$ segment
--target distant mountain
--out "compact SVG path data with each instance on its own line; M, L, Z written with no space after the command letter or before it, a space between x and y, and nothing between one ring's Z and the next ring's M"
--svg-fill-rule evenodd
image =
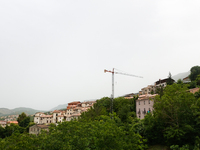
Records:
M12 110L5 108L0 108L0 115L8 114L12 113Z
M24 112L29 115L32 115L36 113L37 112L41 111L42 110L37 110L30 108L22 107L18 107L20 108L10 109L4 108L0 108L0 116L11 115L22 114L20 113ZM44 112L43 110L42 112Z
M181 80L186 77L190 75L190 71L187 72L181 73L180 73L174 76L172 76L172 80L173 78L176 82L178 79L182 79Z
M66 109L68 105L69 104L63 104L59 105L49 110L51 111L63 109Z

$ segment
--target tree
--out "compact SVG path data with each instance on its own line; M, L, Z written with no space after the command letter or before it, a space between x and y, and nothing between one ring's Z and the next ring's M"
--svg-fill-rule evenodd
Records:
M200 90L194 93L195 98L198 98L196 99L200 98Z
M200 66L194 66L190 69L190 73L189 77L191 81L195 81L196 77L200 74Z
M22 120L23 120L28 116L23 112L22 112L17 119L18 123L19 125Z
M164 87L160 85L159 87L156 87L156 93L160 95L161 98L163 95Z
M174 83L174 79L173 81L170 71L168 77L167 81L167 85L172 85Z
M180 79L178 79L177 84L183 84L183 81Z
M196 78L195 80L197 85L199 85L200 87L200 73Z
M189 84L189 87L187 88L191 89L196 87L197 86L195 81L191 81Z
M188 91L187 87L177 84L172 84L174 85L167 86L164 90L164 95L161 97L157 96L155 97L154 106L154 111L153 113L155 118L165 124L164 125L163 128L165 129L159 132L163 132L163 136L168 143L170 145L179 144L177 145L182 145L189 142L194 144L194 139L196 134L194 128L195 121L194 118L193 111L194 111L193 107L199 105L196 100L193 94L188 92Z
M22 112L17 119L19 126L23 127L27 127L28 126L30 121L30 117L28 116L23 112Z

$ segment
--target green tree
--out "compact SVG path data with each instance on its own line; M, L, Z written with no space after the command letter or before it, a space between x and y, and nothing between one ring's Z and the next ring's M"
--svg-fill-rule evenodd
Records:
M174 85L167 86L164 90L164 94L162 97L156 96L154 103L154 113L153 111L154 117L155 117L159 120L164 123L164 130L159 132L163 132L163 135L165 139L168 143L170 145L179 144L177 145L182 145L188 142L193 144L195 132L193 124L194 125L195 123L193 117L194 119L193 111L195 110L191 107L198 104L193 94L188 92L187 91L187 87L176 84L172 84Z
M200 87L200 73L196 78L195 80L197 85L199 85Z
M197 99L200 98L200 89L199 91L194 93L194 95Z
M167 85L172 85L174 83L174 79L173 81L172 76L170 72L169 73L167 81Z
M182 86L183 82L181 79L178 79L177 82L177 84L181 84Z
M194 66L190 69L190 73L189 78L192 80L190 81L195 81L196 77L200 74L200 66Z
M30 121L30 117L28 116L23 112L22 112L17 119L19 126L23 127L27 127L28 126Z
M28 116L23 112L22 112L17 119L18 123L19 125L22 120L23 120Z
M189 84L188 88L191 89L196 87L197 85L196 86L196 81L191 81Z

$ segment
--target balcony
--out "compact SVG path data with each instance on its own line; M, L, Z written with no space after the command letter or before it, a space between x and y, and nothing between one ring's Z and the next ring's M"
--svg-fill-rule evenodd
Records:
M145 111L144 109L143 114L146 114L146 110Z

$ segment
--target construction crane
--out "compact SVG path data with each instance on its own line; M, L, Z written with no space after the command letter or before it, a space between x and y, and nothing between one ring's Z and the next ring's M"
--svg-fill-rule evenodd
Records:
M141 78L144 78L142 76L138 76L130 74L119 72L115 72L114 68L115 69L114 67L112 71L108 70L105 69L104 72L105 74L107 72L112 73L112 89L111 102L111 116L113 113L113 107L114 93L114 74L120 74L130 76ZM111 117L112 119L112 116Z

